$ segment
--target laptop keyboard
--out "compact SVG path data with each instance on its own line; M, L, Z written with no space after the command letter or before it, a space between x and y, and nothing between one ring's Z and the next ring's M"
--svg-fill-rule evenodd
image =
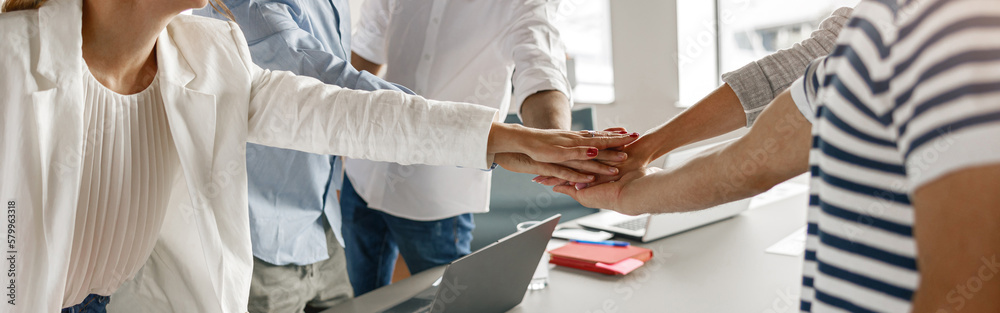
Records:
M612 225L613 227L630 230L631 231L637 231L642 230L647 226L648 217L641 217L628 220Z

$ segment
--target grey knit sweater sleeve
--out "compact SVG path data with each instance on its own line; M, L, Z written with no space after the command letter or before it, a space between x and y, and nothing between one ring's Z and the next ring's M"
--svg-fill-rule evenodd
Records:
M797 79L803 75L806 68L812 60L830 54L834 48L836 40L852 13L854 9L845 7L836 10L806 39L788 49L778 51L759 60L750 63L737 70L722 75L722 80L728 84L735 92L744 108L747 119L747 127L751 126L759 115L770 102Z

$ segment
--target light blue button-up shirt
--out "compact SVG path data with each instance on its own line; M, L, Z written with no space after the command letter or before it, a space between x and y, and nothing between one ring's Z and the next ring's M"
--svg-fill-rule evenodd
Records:
M250 224L253 253L257 258L275 265L305 265L328 259L328 253L323 222L329 223L342 244L340 208L336 193L341 183L340 163L336 157L276 148L247 143ZM226 0L227 4L246 37L254 63L266 69L290 71L298 75L314 77L326 83L352 89L369 90L383 89L409 91L405 88L385 81L367 72L359 72L348 64L350 53L350 12L348 0ZM227 19L209 7L192 12L196 15Z

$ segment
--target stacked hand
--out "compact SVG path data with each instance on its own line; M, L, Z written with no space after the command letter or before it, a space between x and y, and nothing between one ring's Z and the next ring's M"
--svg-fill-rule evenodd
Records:
M497 123L491 131L488 151L495 154L495 162L508 170L515 172L537 174L566 182L579 183L592 183L602 176L614 176L620 173L619 169L604 163L622 162L628 159L627 154L617 150L633 142L640 136L636 133L629 134L625 129L617 128L600 131L566 131L533 129L517 125Z
M641 183L645 177L661 170L657 168L646 168L654 157L653 148L648 146L640 139L623 147L614 147L601 152L606 156L610 156L615 152L623 155L614 157L598 157L593 160L616 170L601 172L593 170L580 169L589 174L593 174L594 179L588 181L577 179L567 179L565 175L550 175L542 174L532 181L548 186L553 186L553 191L569 195L586 207L615 210L626 214L636 214L643 213L632 209L640 207L640 204L627 203L629 192ZM610 128L605 132L624 132L623 128Z
M643 170L651 160L652 156L651 150L644 147L639 140L623 147L616 147L601 152L604 157L600 156L594 159L615 170L606 172L590 171L590 173L597 174L594 180L588 182L566 179L557 175L541 175L533 179L534 182L548 186L559 186L566 185L581 189L588 187L616 181L620 179L628 173ZM604 132L625 132L624 128L609 128Z
M643 197L637 196L637 189L649 180L650 175L660 171L661 169L653 167L625 172L618 180L580 189L575 186L565 185L560 185L553 187L553 191L569 195L586 207L607 209L630 215L636 215L647 212L652 203L638 203L644 201Z

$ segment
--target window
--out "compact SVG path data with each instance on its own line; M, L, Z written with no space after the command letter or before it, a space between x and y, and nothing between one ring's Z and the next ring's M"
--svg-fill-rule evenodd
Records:
M853 7L859 0L812 0L808 1L790 0L768 0L764 1L738 0L718 0L719 12L719 49L720 69L722 73L737 69L750 62L782 49L790 47L794 44L808 38L821 22L839 7Z
M703 0L677 0L677 23L678 53L677 57L679 90L679 100L677 104L680 107L689 107L718 86L718 46L715 2Z
M576 103L599 104L612 103L615 99L612 57L610 15L610 0L564 0L560 4L554 23L560 33L568 54L567 70L573 87L574 99Z
M737 69L748 63L807 39L819 23L839 7L854 7L860 0L718 0L714 1L678 0L678 52L680 83L680 97L679 106L686 107L692 105L721 83L721 74ZM714 35L715 42L706 43L705 34Z

